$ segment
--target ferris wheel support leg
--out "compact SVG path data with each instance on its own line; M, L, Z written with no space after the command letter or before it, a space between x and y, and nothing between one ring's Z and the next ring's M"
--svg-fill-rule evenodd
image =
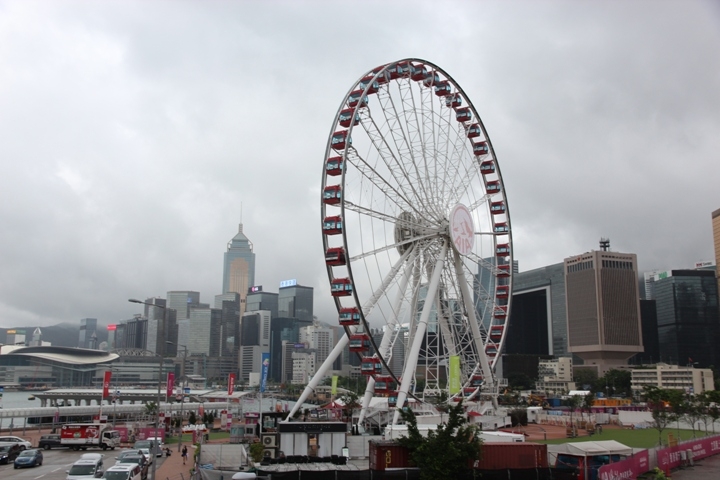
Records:
M492 370L488 361L477 321L475 309L465 277L463 270L462 261L458 252L454 250L454 264L456 275L461 291L465 308L467 312L469 321L475 344L478 353L484 378L491 382L493 390L495 386L495 381ZM493 405L496 410L498 408L497 397L493 395Z
M394 325L388 325L384 330L383 335L379 349L379 353L384 359L387 364L392 359L392 349L390 347L393 335L398 333L394 331L399 325L397 314L400 310L412 272L414 259L417 254L413 251L409 261L406 264L404 273L400 283L392 311L395 312L393 316ZM374 394L375 379L372 376L369 380L363 399L362 407L357 424L362 424L366 415L371 400Z
M296 402L285 419L287 421L294 416L317 386L324 377L326 372L330 371L335 360L341 355L344 348L350 340L346 333L338 342L321 366L320 366L311 380L305 388L301 395ZM355 327L351 327L351 331L355 332Z
M400 416L400 412L405 402L410 384L414 377L418 357L430 314L433 306L433 301L424 303L422 312L417 325L412 345L408 353L401 384L397 399L397 405L392 422L393 425L397 424ZM426 298L435 298L436 293L438 288L448 247L447 240L445 240L435 265L428 287Z

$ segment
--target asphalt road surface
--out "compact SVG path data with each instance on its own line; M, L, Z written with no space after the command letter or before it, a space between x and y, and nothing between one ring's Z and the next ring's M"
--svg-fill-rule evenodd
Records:
M720 479L720 454L697 461L695 466L672 472L671 477L674 480L716 480Z
M17 480L65 480L67 475L66 471L69 470L73 463L78 460L83 453L100 453L104 454L104 470L115 464L115 456L119 454L122 449L108 450L104 452L100 450L74 451L66 449L52 449L43 451L44 458L42 466L26 468L14 469L12 462L7 465L0 465L0 479L4 480L8 479ZM159 468L165 458L164 456L153 459L158 462L156 468ZM152 466L151 464L148 471L148 478L151 478Z

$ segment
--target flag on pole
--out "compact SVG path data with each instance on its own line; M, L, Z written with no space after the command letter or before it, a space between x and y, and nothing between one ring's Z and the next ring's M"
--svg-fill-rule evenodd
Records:
M173 396L174 388L174 380L175 376L174 372L168 372L167 375L166 398L170 398Z
M269 368L270 360L270 353L262 353L262 363L260 391L261 393L265 391L266 387Z
M337 395L337 391L338 377L337 375L333 375L332 377L331 392L332 395Z
M228 379L228 390L227 392L228 396L232 395L234 391L235 375L234 373L230 373Z
M103 388L102 397L103 399L108 397L109 395L109 390L111 379L112 372L109 370L104 372Z
M459 356L450 356L449 373L449 394L452 395L456 394L460 392L460 360Z

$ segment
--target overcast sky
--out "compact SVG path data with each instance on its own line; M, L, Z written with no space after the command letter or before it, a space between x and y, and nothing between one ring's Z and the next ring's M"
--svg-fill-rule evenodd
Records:
M515 257L523 271L562 261L566 257L598 248L599 237L610 237L612 250L637 254L641 270L690 267L696 261L713 259L711 212L720 206L720 2L702 1L454 1L284 1L155 1L22 1L0 1L0 326L41 326L93 317L106 324L121 321L142 310L126 299L164 296L168 290L196 290L208 304L221 289L223 253L241 221L256 253L256 283L273 292L284 278L315 288L315 310L322 321L334 322L320 235L320 189L325 147L337 109L349 88L370 68L402 58L417 57L438 64L456 80L475 105L490 135L503 175L514 232Z

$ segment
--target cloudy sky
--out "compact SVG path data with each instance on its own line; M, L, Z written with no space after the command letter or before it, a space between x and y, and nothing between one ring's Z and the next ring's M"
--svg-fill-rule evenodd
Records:
M280 280L296 278L300 284L315 287L315 309L322 320L334 321L322 251L319 199L325 145L337 108L349 88L371 67L415 56L438 64L458 82L472 100L489 133L503 174L514 231L515 257L522 271L561 261L565 257L598 248L599 237L610 237L614 251L637 253L641 270L690 267L695 261L713 259L711 212L720 207L720 3L709 1L331 1L42 1L0 1L0 326L40 326L94 317L107 324L126 319L141 310L126 299L165 295L168 290L197 290L206 303L221 291L223 253L241 221L256 253L256 283L276 292Z

